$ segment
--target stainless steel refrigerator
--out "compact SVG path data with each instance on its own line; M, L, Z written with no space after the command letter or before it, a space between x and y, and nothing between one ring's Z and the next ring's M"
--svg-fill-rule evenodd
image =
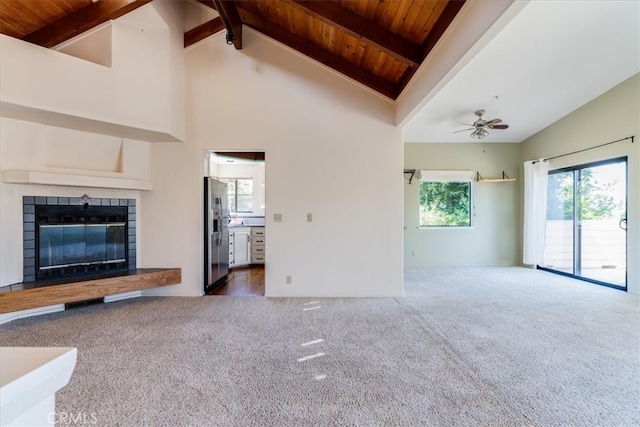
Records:
M229 220L229 216L227 196L227 184L213 178L205 177L204 182L204 276L205 280L204 285L205 292L221 285L226 278L229 268L229 232L228 228Z

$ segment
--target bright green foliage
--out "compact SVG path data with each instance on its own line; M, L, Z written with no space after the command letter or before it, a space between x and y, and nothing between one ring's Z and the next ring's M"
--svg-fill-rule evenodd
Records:
M618 185L617 181L598 180L593 168L586 168L579 171L580 178L577 195L579 218L585 220L608 219L620 219L624 217L624 201L616 199L614 188ZM552 220L573 220L574 201L573 196L573 187L574 171L550 174L548 181L548 196L547 219Z
M471 226L471 182L420 182L420 226Z

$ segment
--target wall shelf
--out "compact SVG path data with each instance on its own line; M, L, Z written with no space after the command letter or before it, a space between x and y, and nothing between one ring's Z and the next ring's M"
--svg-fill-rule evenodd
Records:
M411 184L413 179L416 172L416 170L414 169L404 169L404 174L410 174L409 180L409 184Z
M2 171L2 181L6 183L23 184L32 184L83 187L134 190L145 190L147 191L152 189L152 183L148 181L126 178L107 176L97 176L45 171L13 170Z
M512 182L516 181L516 178L510 178L503 170L502 173L502 178L483 178L478 171L476 174L476 181L480 183L484 183L505 182Z

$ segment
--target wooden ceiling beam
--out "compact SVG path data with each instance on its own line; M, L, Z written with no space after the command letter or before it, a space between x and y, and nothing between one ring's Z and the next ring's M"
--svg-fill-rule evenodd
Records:
M184 46L185 48L203 39L219 32L225 29L225 25L220 17L217 17L200 25L188 31L184 35Z
M463 6L466 0L450 0L432 28L425 40L422 46L422 54L421 62L426 58L441 38L444 33L451 24L457 14ZM401 78L398 84L399 94L405 88L417 70L413 68L407 68L407 69Z
M243 23L238 12L238 9L234 0L213 0L213 4L220 15L227 29L227 38L231 34L233 37L233 45L238 50L242 49L242 27Z
M219 151L215 151L216 156L235 158L247 160L258 161L265 161L265 152L235 152Z
M115 19L140 7L152 1L153 0L102 0L79 9L48 25L23 37L22 40L49 48L63 42L107 21Z
M464 5L466 0L450 0L438 18L425 40L422 46L422 55L420 62L424 60L431 51L447 29L451 24L455 17Z
M333 54L312 43L312 42L299 37L280 27L240 7L239 11L244 24L281 43L347 76L392 99L396 99L398 93L395 85L363 69L339 56Z
M418 67L423 58L421 46L408 40L373 22L343 7L337 2L332 1L302 0L293 0L292 2L313 16L348 33L355 38L363 40L379 49L397 60L407 64L411 67Z

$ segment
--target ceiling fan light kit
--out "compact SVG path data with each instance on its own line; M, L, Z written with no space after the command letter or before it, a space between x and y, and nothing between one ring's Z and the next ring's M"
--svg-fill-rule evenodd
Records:
M489 134L487 130L483 128L477 128L469 135L472 137L478 139L482 139L486 137Z

